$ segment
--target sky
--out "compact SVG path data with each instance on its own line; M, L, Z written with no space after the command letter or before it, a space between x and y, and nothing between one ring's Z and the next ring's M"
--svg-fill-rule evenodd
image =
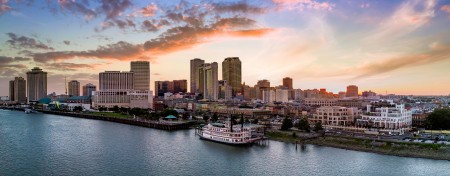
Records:
M409 0L405 1L379 0L338 0L334 1L312 0L240 0L212 1L200 0L188 1L180 0L142 1L120 0L0 0L0 95L8 95L8 81L17 76L26 77L26 72L36 66L48 72L48 93L64 94L64 78L80 81L82 85L89 83L98 84L98 73L104 71L130 71L130 61L145 60L151 62L151 88L154 89L154 81L185 79L189 81L189 64L191 59L196 58L219 63L219 79L221 79L221 62L227 57L239 57L242 63L242 80L248 85L254 86L258 80L268 79L273 87L282 84L282 78L291 76L295 88L305 89L324 88L333 92L345 91L347 85L357 85L360 91L371 90L380 94L450 95L450 0Z

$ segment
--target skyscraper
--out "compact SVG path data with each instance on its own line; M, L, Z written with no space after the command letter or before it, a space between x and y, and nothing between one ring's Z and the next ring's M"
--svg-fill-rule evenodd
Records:
M355 85L349 85L348 87L347 85L346 97L358 97L358 87Z
M20 77L15 77L14 84L14 101L15 101L19 103L26 103L26 80L24 78Z
M83 86L82 85L83 96L92 96L92 92L96 91L96 86L90 83L87 84Z
M203 94L203 98L205 99L214 101L218 99L218 65L217 61L212 63L208 63L202 64L200 68L199 69L198 79L200 84L199 85L200 94L201 93Z
M191 93L195 93L200 91L199 88L199 83L200 85L198 78L199 80L198 74L199 76L199 69L201 66L201 65L205 63L204 60L198 59L200 58L197 58L190 60L190 91Z
M15 96L14 91L14 80L11 80L9 83L9 97L10 101L15 101L14 96Z
M284 77L286 78L283 78L283 86L290 90L294 89L293 88L293 82L292 78L288 77Z
M21 77L15 77L15 79L10 81L9 84L9 93L10 101L13 101L19 103L26 103L26 81Z
M134 89L137 90L150 90L150 65L148 61L132 61L130 64L130 71L134 73Z
M34 67L31 71L27 72L27 83L28 97L28 101L37 101L47 96L47 72L41 71L43 70L38 67Z
M187 80L173 80L174 92L172 93L186 93L187 91Z
M227 57L222 63L222 79L227 81L227 82L232 88L232 93L234 96L239 92L241 92L242 77L241 66L241 62L238 57Z
M69 82L68 85L68 95L71 96L80 96L80 82L77 81L77 80L73 80Z
M133 90L134 88L134 72L130 72L110 71L106 71L104 72L100 72L99 75L99 90Z

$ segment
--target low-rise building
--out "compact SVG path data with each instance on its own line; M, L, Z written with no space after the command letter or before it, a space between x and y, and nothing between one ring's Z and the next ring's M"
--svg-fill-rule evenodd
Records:
M318 107L325 106L336 106L338 99L332 98L306 98L302 101L303 103L303 105L308 106L320 106Z
M394 132L402 134L406 130L410 128L412 124L412 111L405 109L404 104L379 104L373 106L371 105L367 105L367 110L362 115L361 119L357 119L357 123L359 126L382 129L381 131Z
M316 113L310 118L308 120L313 124L320 122L324 125L341 126L347 126L354 125L356 119L360 116L361 112L358 108L352 107L330 106L324 106L316 109Z

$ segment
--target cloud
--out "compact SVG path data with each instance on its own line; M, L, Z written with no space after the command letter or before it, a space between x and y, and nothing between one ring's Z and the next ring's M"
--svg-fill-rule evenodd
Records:
M142 16L147 17L151 17L155 15L158 10L158 6L155 4L154 3L147 5L148 6L142 8L140 11L142 15Z
M34 61L43 63L47 62L52 61L56 62L64 59L79 58L90 58L109 59L126 60L130 60L136 57L141 55L143 51L142 45L135 45L124 41L120 41L113 44L109 44L105 46L100 46L96 50L78 51L59 51L55 52L35 53L31 54L28 56L33 57Z
M25 73L25 71L23 71L27 69L27 65L18 63L20 62L24 62L32 60L30 58L20 57L16 57L0 56L0 78L3 77L8 77L20 75L21 73Z
M414 31L427 24L435 15L434 8L436 4L435 0L414 0L410 1L407 1L400 5L400 7L371 34L367 39L370 40L383 40L387 38L392 38L403 36L408 34Z
M96 12L88 7L89 4L88 1L81 1L65 0L58 0L57 2L62 12L68 11L73 14L81 14L84 16L85 20L90 20L97 17L98 16L97 12ZM56 8L52 11L56 12Z
M56 63L46 64L42 66L43 68L52 70L65 71L75 71L84 68L90 69L94 69L97 65L93 64L83 64L71 63L59 62L61 63Z
M117 17L122 15L124 11L132 6L132 4L130 0L113 0L115 1L109 0L101 0L101 7L100 5L101 12L102 12L106 15L106 19L114 19Z
M326 10L330 11L334 8L335 4L332 4L328 2L320 2L313 0L272 0L273 3L277 6L276 8L283 10L298 10L302 11L307 10Z
M448 13L449 16L447 17L450 18L450 5L445 5L441 7L440 10L445 12Z
M70 41L66 40L62 42L66 45L70 45L72 43Z
M229 13L227 12L234 13L244 13L249 14L247 13L258 14L262 14L267 12L268 10L267 8L261 7L256 6L248 4L246 1L241 1L239 2L229 2L211 3L209 6L210 9L218 13Z
M2 15L6 12L10 11L12 9L8 4L8 0L0 0L0 15Z
M375 75L388 72L399 69L409 67L419 66L450 59L450 45L444 45L437 43L431 43L428 51L420 53L390 58L375 62L368 63L358 67L356 70L350 70L349 73L353 72L360 73L354 78L361 78Z
M48 50L52 50L55 49L43 43L32 38L31 38L24 36L17 36L16 34L12 33L7 33L7 34L10 39L6 41L12 48L19 49L23 48L30 49L39 49Z

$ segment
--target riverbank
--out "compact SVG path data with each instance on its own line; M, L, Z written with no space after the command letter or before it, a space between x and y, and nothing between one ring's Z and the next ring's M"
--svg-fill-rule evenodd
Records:
M439 144L426 144L418 143L398 142L375 140L363 139L347 137L333 136L323 136L319 134L315 135L309 135L314 137L305 138L303 133L295 132L296 134L294 136L292 131L290 132L286 132L272 131L265 134L272 140L293 143L302 143L318 145L351 150L369 152L388 155L407 157L425 158L429 159L444 160L450 160L450 146Z

